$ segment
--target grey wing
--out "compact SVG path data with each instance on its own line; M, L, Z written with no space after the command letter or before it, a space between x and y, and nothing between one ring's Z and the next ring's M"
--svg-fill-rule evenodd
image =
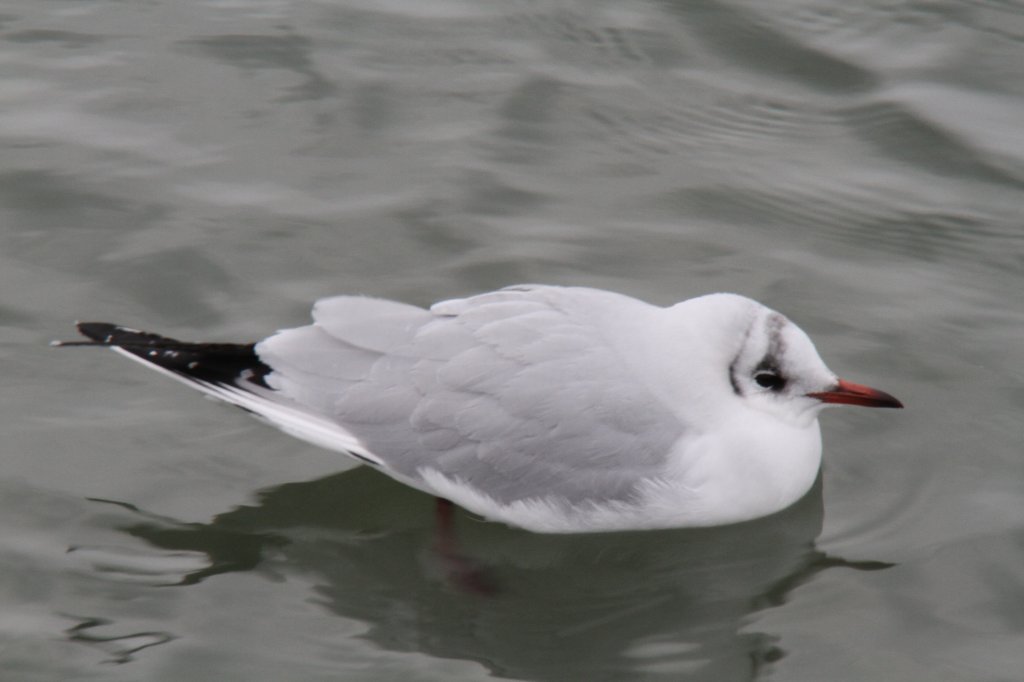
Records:
M388 470L407 481L423 483L423 471L432 470L465 483L502 503L552 496L572 503L629 499L639 480L656 475L684 426L634 378L569 290L546 287L503 291L435 306L431 311L374 299L336 298L320 303L314 312L316 325L280 333L256 347L264 361L275 370L266 381L291 399L335 421L354 436Z

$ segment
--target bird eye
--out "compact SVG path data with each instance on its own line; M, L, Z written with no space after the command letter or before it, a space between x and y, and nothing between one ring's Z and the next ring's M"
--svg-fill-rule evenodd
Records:
M754 378L755 382L760 386L776 392L782 390L786 384L786 380L781 376L774 372L767 372L763 371L756 374Z

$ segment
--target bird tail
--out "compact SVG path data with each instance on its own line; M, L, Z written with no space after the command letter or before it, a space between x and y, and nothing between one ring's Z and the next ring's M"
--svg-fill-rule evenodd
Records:
M106 347L214 397L239 407L267 421L287 433L321 447L346 453L364 463L381 466L381 461L366 449L354 435L327 415L319 414L283 396L266 382L266 378L274 370L260 359L253 344L186 342L152 333L103 322L77 323L77 330L89 340L59 341L51 344L58 347L92 346Z

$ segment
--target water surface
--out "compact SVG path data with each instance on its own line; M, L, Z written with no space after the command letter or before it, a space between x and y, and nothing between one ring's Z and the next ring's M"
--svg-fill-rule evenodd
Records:
M1011 2L602 2L185 0L138 3L11 0L0 15L0 386L4 442L0 480L0 662L4 679L203 680L649 680L1015 680L1024 666L1024 428L1024 344L1022 187L1024 183L1024 14ZM664 304L714 290L738 291L783 311L810 333L831 367L850 379L887 389L907 403L903 413L835 409L824 416L826 466L811 496L778 516L729 528L583 536L539 536L459 515L462 548L501 589L489 597L453 586L434 548L432 500L365 470L338 473L338 460L106 353L50 350L48 340L69 336L74 319L107 319L187 338L246 341L306 321L311 300L334 293L364 293L422 304L526 281L601 286Z

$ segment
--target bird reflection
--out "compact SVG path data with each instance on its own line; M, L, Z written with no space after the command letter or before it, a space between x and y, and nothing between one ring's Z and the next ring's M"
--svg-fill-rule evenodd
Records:
M728 527L578 535L540 535L480 521L459 509L452 519L459 554L489 589L467 589L451 576L451 552L436 538L434 499L404 487L366 468L307 482L286 484L259 494L258 503L223 513L208 524L185 524L133 509L124 531L164 550L205 552L209 564L181 576L180 584L192 584L215 575L241 570L304 575L315 583L318 600L327 610L369 624L363 637L386 649L477 661L498 677L535 680L622 679L638 676L748 681L785 654L785 646L768 633L752 632L750 615L786 601L792 592L820 571L839 566L860 570L885 569L882 562L850 562L823 554L813 546L822 524L821 481L797 504L770 517Z

